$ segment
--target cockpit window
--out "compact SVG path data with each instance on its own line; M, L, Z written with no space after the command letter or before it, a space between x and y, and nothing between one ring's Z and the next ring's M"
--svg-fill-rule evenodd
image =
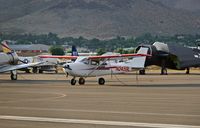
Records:
M104 62L99 65L109 65L105 62Z
M89 60L86 58L82 59L81 62L83 62L85 64L89 64Z
M92 60L91 61L91 65L99 65L99 62Z

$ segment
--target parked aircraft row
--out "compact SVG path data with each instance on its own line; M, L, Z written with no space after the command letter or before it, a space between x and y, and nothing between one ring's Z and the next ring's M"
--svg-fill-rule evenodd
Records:
M143 54L132 54L114 55L98 56L82 57L78 56L77 51L74 51L71 56L39 56L42 58L59 58L76 59L76 61L75 62L64 65L64 71L74 77L71 81L71 84L75 86L76 82L75 78L80 76L79 83L80 84L84 84L85 82L84 76L85 77L98 76L110 74L112 72L116 74L125 72L130 71L131 67L138 68L143 68L144 66L145 58L149 55ZM11 71L11 79L13 80L17 80L17 69L21 69L33 66L36 66L45 62L29 63L25 62L19 58L15 52L9 48L5 41L2 42L3 52L5 52L0 54L0 72L4 72ZM133 57L135 56L139 56L142 58L138 59L136 58L126 62L114 63L109 63L108 65L108 60L112 58ZM104 84L105 80L102 78L99 79L99 84ZM147 52L146 48L142 48L144 52ZM138 53L140 53L141 50L140 49ZM74 56L72 55L76 55L77 56Z
M181 70L187 69L187 73L189 73L189 67L200 67L200 49L193 49L185 47L180 45L174 44L167 44L159 42L156 42L152 45L141 45L136 49L137 53L133 54L109 54L98 56L79 56L79 55L75 47L72 47L72 56L61 56L43 55L37 56L43 60L51 58L66 59L73 60L69 63L65 63L63 66L63 70L67 75L71 75L73 77L71 80L71 85L75 85L77 81L76 79L79 78L78 83L82 85L85 84L85 79L88 77L99 77L97 82L101 85L105 84L105 80L102 76L112 74L119 74L128 72L134 69L140 70L140 74L145 74L145 67L152 65L157 65L161 67L161 74L167 74L167 68ZM9 71L11 72L11 80L17 80L17 74L16 70L24 68L41 66L39 65L44 64L44 61L33 63L27 63L25 59L19 58L15 52L9 48L5 41L2 42L3 52L5 53L0 53L0 72L4 72Z

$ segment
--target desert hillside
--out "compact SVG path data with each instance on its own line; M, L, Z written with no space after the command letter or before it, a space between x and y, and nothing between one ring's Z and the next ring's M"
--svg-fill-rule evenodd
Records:
M56 33L60 36L70 36L77 37L81 36L89 38L110 38L118 35L123 36L136 36L145 33L149 33L159 35L189 34L200 34L200 0L128 0L0 0L0 32L9 33L30 33L39 34L52 32Z

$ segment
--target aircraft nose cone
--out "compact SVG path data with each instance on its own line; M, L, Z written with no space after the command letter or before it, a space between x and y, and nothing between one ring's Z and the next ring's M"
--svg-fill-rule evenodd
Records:
M66 64L66 66L65 64L63 68L70 70L72 70L68 64Z

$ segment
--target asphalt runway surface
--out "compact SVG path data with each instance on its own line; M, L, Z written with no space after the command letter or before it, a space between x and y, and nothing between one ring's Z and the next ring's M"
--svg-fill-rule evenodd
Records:
M156 74L146 75L136 75L133 73L128 75L106 76L106 85L98 85L95 78L88 78L85 85L71 86L69 82L71 77L67 78L62 74L19 74L17 81L10 81L10 74L0 74L0 128L75 128L79 127L84 128L126 128L130 127L139 128L200 128L200 74L182 75L184 74L172 74L165 76Z

